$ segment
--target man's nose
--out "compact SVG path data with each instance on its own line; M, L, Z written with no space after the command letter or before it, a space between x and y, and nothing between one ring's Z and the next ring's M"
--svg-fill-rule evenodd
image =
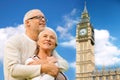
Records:
M47 37L47 40L50 40L50 37Z
M42 21L47 22L47 20L44 16L41 20Z

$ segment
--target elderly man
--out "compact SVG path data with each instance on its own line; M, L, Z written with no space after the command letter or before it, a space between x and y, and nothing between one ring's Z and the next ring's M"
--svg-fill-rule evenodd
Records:
M36 51L37 47L36 42L38 38L38 34L44 29L46 24L46 20L44 15L41 11L37 9L34 9L29 11L25 14L24 19L25 33L23 34L16 35L10 38L6 43L4 52L4 72L5 80L25 80L27 78L32 78L38 76L43 73L45 73L55 77L59 72L59 68L53 64L51 63L47 64L31 65L25 65L25 60L31 56L33 56ZM62 66L64 63L64 65L66 64L67 65L67 62L54 51L53 54L55 56L60 59L59 62L61 62L61 67L65 68L66 70L68 67L69 66ZM39 63L42 61L37 61L37 63Z

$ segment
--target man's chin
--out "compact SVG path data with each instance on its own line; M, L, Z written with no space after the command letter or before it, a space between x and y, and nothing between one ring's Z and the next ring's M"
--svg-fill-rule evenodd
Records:
M40 32L44 30L45 26L44 27L40 27L39 32L40 30Z

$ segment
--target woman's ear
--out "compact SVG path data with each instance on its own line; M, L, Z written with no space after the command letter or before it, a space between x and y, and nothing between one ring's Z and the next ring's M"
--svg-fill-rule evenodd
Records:
M37 40L37 44L39 47L39 40Z
M38 47L40 47L40 40L38 38L37 43Z

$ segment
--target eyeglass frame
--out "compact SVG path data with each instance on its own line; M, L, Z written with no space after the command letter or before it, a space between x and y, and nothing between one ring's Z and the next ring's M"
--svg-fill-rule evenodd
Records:
M26 19L28 20L33 19L37 19L41 20L44 19L47 23L48 20L43 16L33 16L33 17Z

